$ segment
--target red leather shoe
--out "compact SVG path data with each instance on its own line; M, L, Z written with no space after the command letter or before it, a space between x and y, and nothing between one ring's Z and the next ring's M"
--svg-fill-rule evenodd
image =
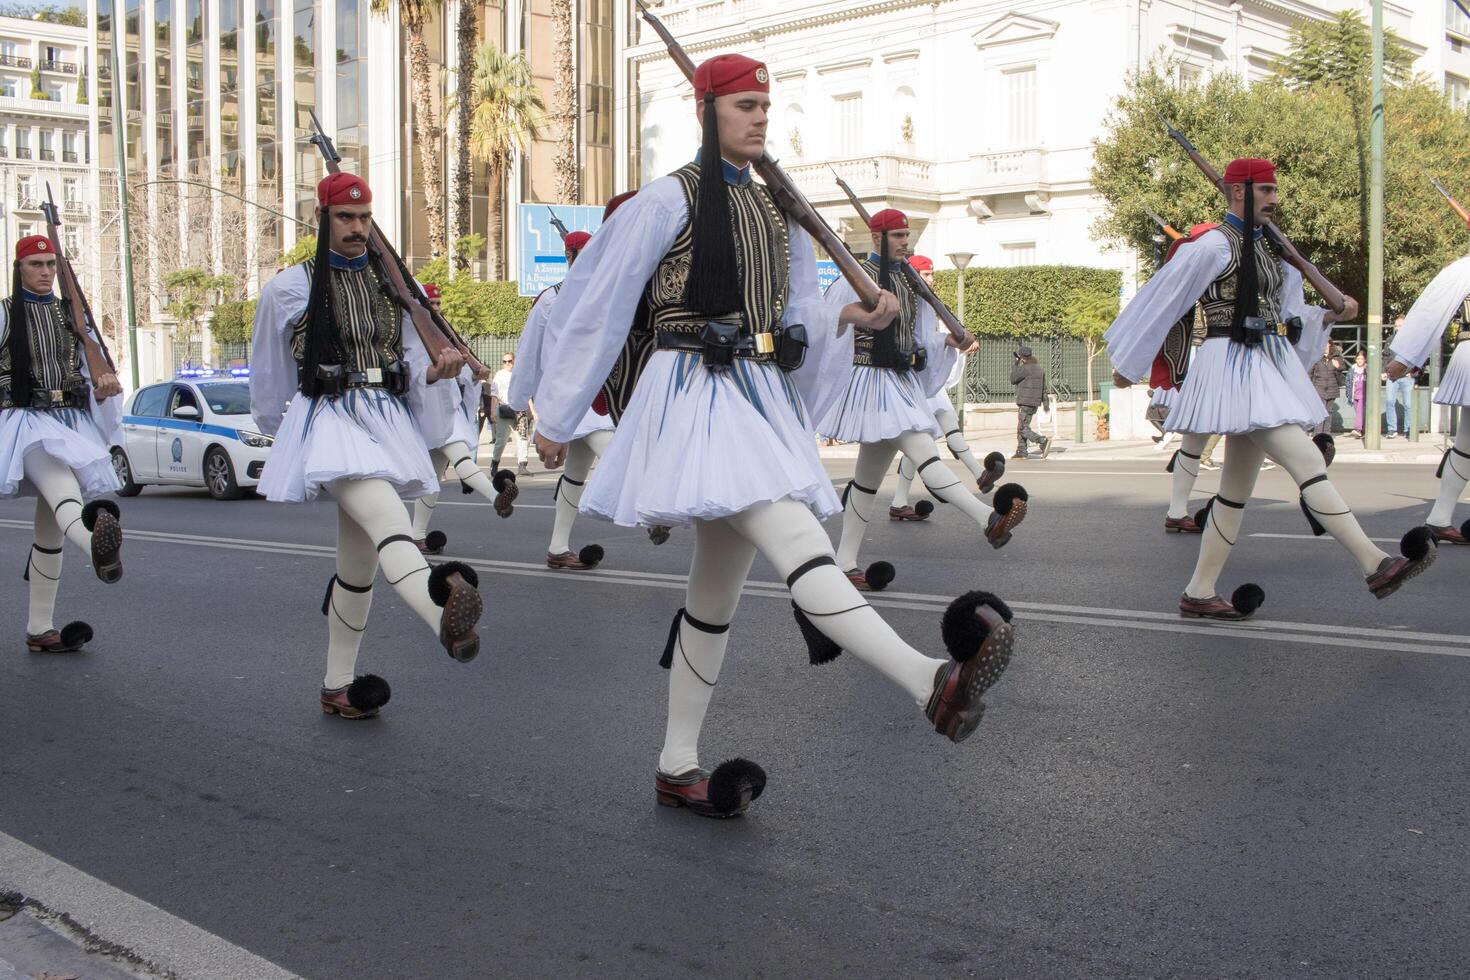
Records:
M1008 665L1014 645L1013 628L989 605L981 605L975 609L975 615L983 621L988 631L978 651L970 658L962 662L952 659L940 666L936 673L933 691L925 709L925 714L937 731L956 743L964 741L974 732L984 714L983 693L994 685Z
M548 568L564 570L586 570L594 567L583 562L571 550L555 555L548 553L546 561Z
M1164 523L1165 533L1182 534L1202 534L1202 529L1189 515L1179 519L1167 517Z
M61 630L52 629L39 634L26 634L26 645L29 653L68 653L80 650L93 638L93 632L90 626L84 623L78 622L69 624Z
M375 717L391 698L391 691L387 682L377 675L368 674L357 677L350 685L334 689L321 689L320 704L324 714L339 716L348 720L359 720Z
M1007 513L1002 514L998 511L992 514L985 532L986 539L994 548L999 549L1011 540L1011 531L1024 520L1027 510L1027 501L1020 499L1015 499Z
M96 575L103 583L114 584L122 578L122 565L120 557L122 542L122 529L119 519L107 510L99 510L91 529L91 547L92 561Z
M732 759L720 764L713 772L698 768L676 775L657 771L655 783L657 803L662 806L688 809L700 816L721 819L742 815L764 790L767 777L759 765L744 759Z
M1437 556L1435 548L1432 544L1427 554L1422 558L1417 560L1402 556L1395 558L1385 558L1375 573L1366 578L1367 585L1374 596L1380 600L1393 594L1401 588L1404 583L1420 574L1432 564Z
M922 521L928 519L929 513L919 513L914 507L905 505L904 507L890 507L888 513L890 521Z
M1445 526L1425 525L1430 531L1434 541L1438 543L1444 543L1456 545L1470 544L1470 540L1468 540L1460 529L1452 526Z
M1209 619L1225 621L1241 621L1249 618L1251 614L1242 612L1229 602L1217 595L1201 599L1191 597L1182 593L1179 602L1179 610L1182 618L1201 619Z
M854 569L844 572L852 585L860 592L867 592L874 591L868 582L864 571L857 569Z

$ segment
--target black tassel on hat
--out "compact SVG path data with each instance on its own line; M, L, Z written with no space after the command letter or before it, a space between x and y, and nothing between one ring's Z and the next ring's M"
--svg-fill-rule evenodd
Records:
M319 395L321 391L316 369L322 364L340 364L343 358L339 343L332 299L330 236L330 208L321 206L315 259L306 316L304 353L299 370L299 383L302 394L312 398Z
M896 330L892 326L873 334L872 347L875 363L893 364L897 349ZM890 269L890 250L887 230L880 230L879 262L880 260L878 284L881 290L892 291L892 273Z
M687 307L708 317L723 317L740 312L743 305L739 287L738 266L730 212L729 188L724 176L714 94L706 93L703 98L703 135L700 156L700 176L691 218L693 226L691 260L684 298Z
M30 405L33 391L30 343L27 309L22 290L20 260L13 262L13 281L6 347L10 356L11 394L12 403L18 405Z

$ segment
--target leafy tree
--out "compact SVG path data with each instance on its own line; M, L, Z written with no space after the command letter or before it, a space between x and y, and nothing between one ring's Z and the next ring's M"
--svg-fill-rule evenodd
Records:
M77 86L76 104L81 105L87 105L89 101L88 88L88 76L84 67L79 74Z
M452 269L446 257L439 257L424 264L415 274L419 282L433 282L441 287L441 310L460 334L466 337L482 335L518 336L530 311L532 298L519 296L517 283L510 281L478 281L465 270ZM485 236L472 234L460 237L455 244L456 254L473 257L485 247Z
M313 234L306 234L298 237L293 245L280 256L277 263L279 267L284 268L301 263L315 256L317 249L317 236Z
M1357 10L1346 10L1326 20L1304 20L1292 26L1289 41L1290 51L1277 65L1276 76L1289 87L1298 90L1325 85L1341 86L1361 95L1370 89L1372 39L1370 27ZM1387 28L1384 33L1384 72L1387 83L1402 85L1411 81L1414 57L1412 52L1393 30Z
M1108 296L1093 292L1078 292L1069 303L1065 315L1069 331L1084 341L1087 357L1087 397L1091 397L1094 390L1093 373L1094 359L1102 352L1104 333L1118 314L1120 303L1116 293Z
M183 338L191 337L198 332L199 323L209 309L214 294L232 288L234 281L231 276L213 275L201 268L186 268L167 273L163 279L168 299L164 306L165 311L176 321L176 336Z
M1117 270L1075 266L1038 265L1012 268L971 267L965 271L966 305L964 321L966 328L978 336L1007 337L1057 335L1083 336L1078 325L1069 320L1079 309L1098 310L1110 303L1115 311L1122 278ZM942 270L936 274L935 290L938 296L953 308L957 303L957 270Z
M211 332L217 344L246 344L251 340L257 300L244 300L244 301L221 303L215 306L211 323Z

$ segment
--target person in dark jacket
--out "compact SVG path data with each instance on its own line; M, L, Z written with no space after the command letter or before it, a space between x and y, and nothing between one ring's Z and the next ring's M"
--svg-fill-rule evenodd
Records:
M1331 433L1336 401L1345 382L1346 366L1341 354L1341 350L1334 345L1328 344L1322 357L1309 370L1309 377L1320 398L1322 398L1327 415L1324 419L1311 429L1312 434Z
M1045 374L1029 346L1022 345L1014 353L1016 362L1011 373L1011 383L1017 387L1015 397L1018 410L1017 433L1017 449L1013 459L1028 459L1028 444L1035 441L1040 446L1042 458L1046 457L1050 448L1050 439L1035 432L1030 424L1038 409L1044 405L1049 408L1049 398L1047 394Z

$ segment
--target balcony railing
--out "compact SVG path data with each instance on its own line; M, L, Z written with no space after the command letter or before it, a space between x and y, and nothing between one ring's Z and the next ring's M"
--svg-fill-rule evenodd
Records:
M27 147L17 147L15 151L15 157L18 159L24 159L28 160L32 158L31 148Z
M77 215L85 213L86 209L84 203L78 200L68 200L63 202L62 209L64 213L68 214Z
M806 164L788 164L784 169L798 187L809 199L826 201L846 199L832 176L833 169L850 185L858 196L887 196L895 192L924 195L934 193L931 163L913 158L885 155Z
M1046 151L1037 147L982 155L974 158L976 169L976 185L982 193L1002 193L1044 189L1047 182L1046 165Z
M40 203L38 199L27 195L23 195L19 197L16 207L17 210L30 211L40 211Z
M79 153L75 150L63 150L62 155L63 162L71 163L75 163L79 162Z
M39 67L44 71L48 71L72 75L76 75L78 71L78 63L56 60L50 61L42 61Z
M38 150L38 159L44 161L55 161L56 157L55 150L43 147Z
M0 159L8 158L9 154L8 146L0 145Z
M0 54L0 66L27 69L32 68L32 61L29 57L14 55L10 55Z

